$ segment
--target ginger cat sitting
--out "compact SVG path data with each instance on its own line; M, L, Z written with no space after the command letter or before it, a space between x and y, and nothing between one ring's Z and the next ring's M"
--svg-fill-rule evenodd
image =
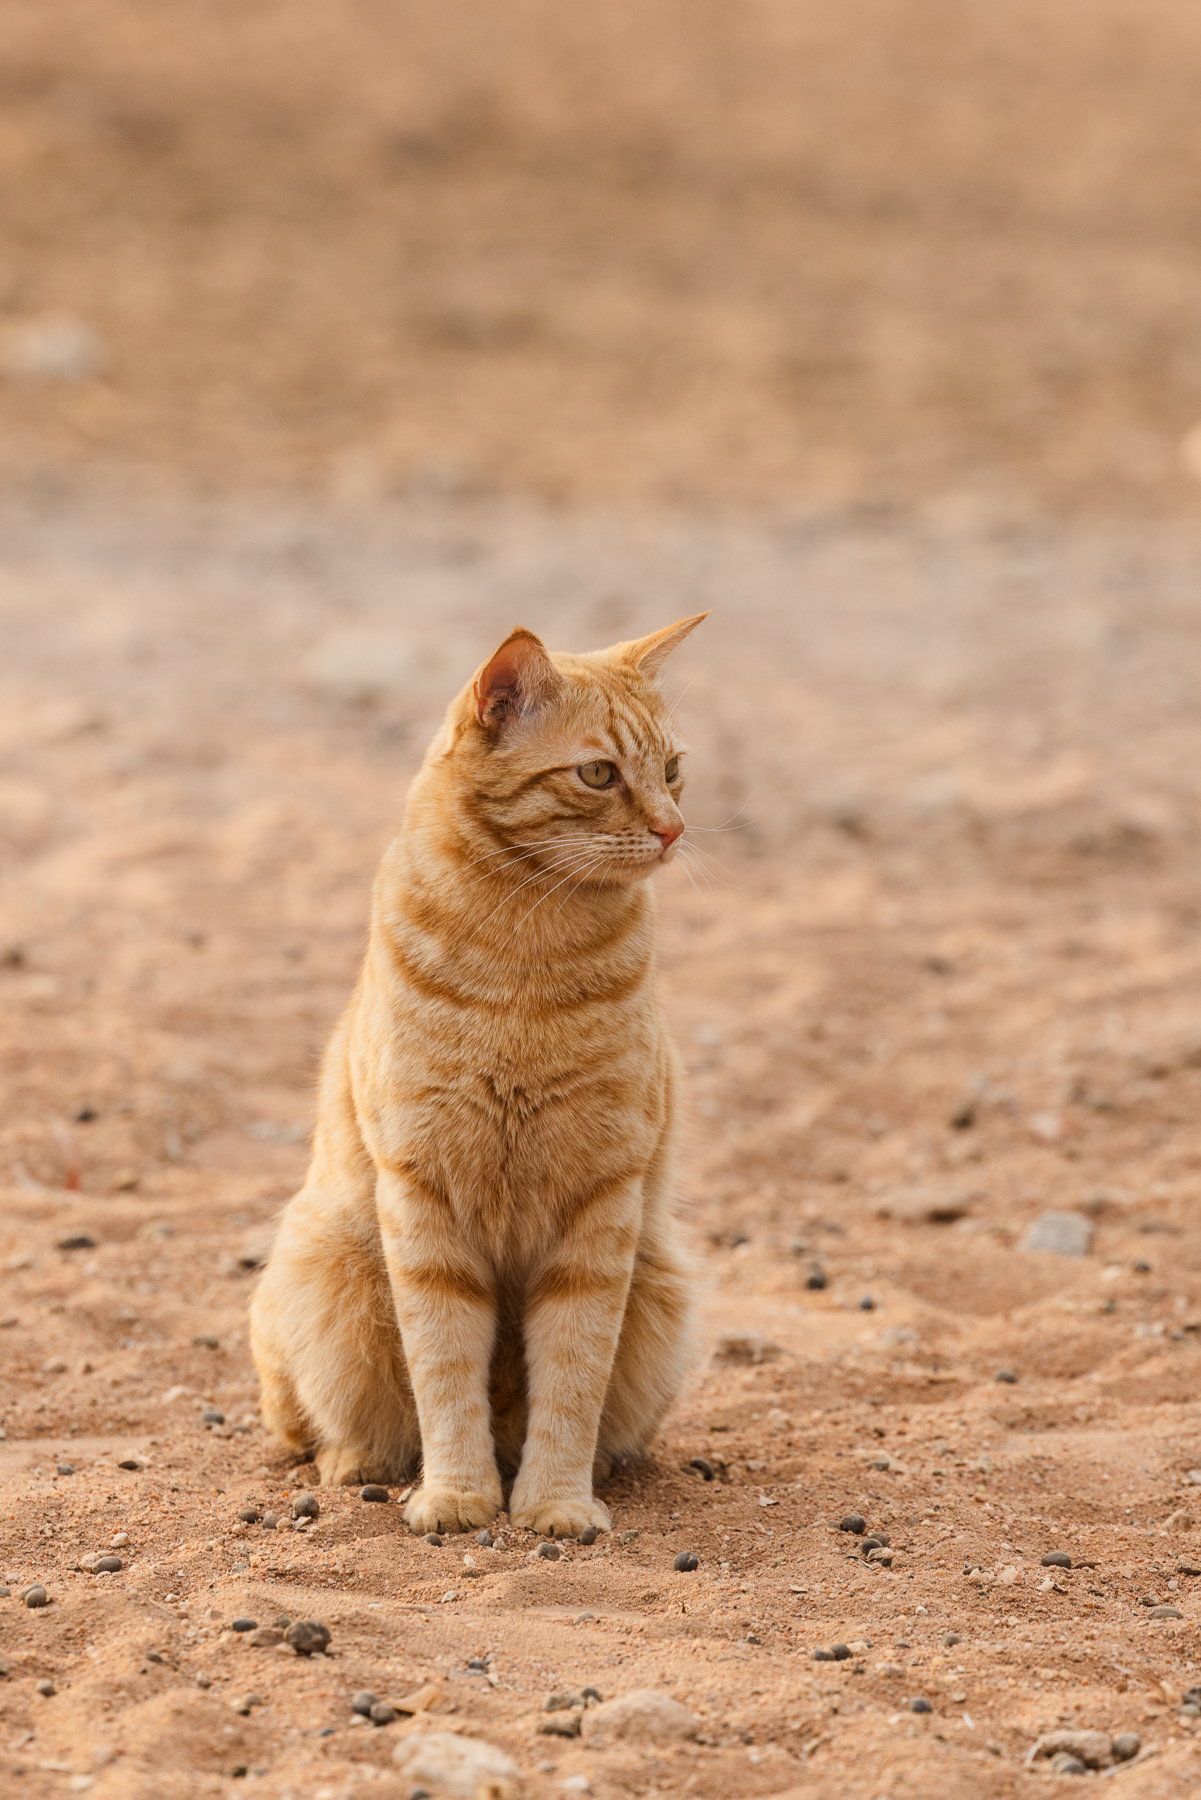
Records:
M680 748L655 676L668 655L706 616L702 613L643 639L585 655L550 654L530 631L515 630L452 704L409 793L402 832L385 854L375 883L369 943L357 986L325 1054L312 1162L304 1188L288 1205L251 1309L251 1336L267 1426L293 1450L314 1452L323 1483L398 1482L421 1466L423 1481L403 1514L414 1532L463 1531L488 1525L502 1506L501 1468L515 1475L509 1510L514 1525L561 1537L611 1525L592 1488L617 1458L641 1451L679 1388L689 1352L692 1286L673 1223L671 1158L679 1069L656 999L654 901L646 878L670 859L682 830Z

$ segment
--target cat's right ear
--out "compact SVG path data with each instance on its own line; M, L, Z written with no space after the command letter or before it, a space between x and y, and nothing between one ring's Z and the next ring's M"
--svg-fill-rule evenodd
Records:
M561 684L561 679L541 641L530 631L519 627L514 630L483 667L474 683L476 713L480 723L490 730L500 731L509 723L531 714L553 697Z

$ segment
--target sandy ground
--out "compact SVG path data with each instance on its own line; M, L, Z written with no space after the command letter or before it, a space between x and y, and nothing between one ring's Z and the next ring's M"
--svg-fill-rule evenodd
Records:
M7 0L0 30L0 474L12 480L98 463L186 473L217 487L287 483L338 496L441 488L724 505L811 496L823 507L1041 503L1197 516L1199 490L1177 454L1182 435L1201 420L1199 16L1193 0L1009 0L1001 7L963 0L625 0L578 10L547 0L170 0Z
M3 820L0 1568L0 1792L26 1796L409 1796L392 1752L417 1732L451 1727L507 1749L533 1795L1002 1796L1028 1789L1027 1753L1061 1726L1138 1733L1141 1758L1114 1773L1115 1794L1185 1797L1201 1783L1201 1737L1181 1698L1201 1678L1200 1145L1201 991L1197 886L1201 541L1187 533L866 529L842 520L749 525L440 503L326 515L297 505L123 508L80 500L6 505L1 531L0 816ZM247 1502L282 1513L314 1483L264 1436L246 1344L246 1305L270 1221L303 1172L316 1057L357 965L372 870L432 721L477 657L517 619L574 648L646 629L706 604L716 609L679 668L693 756L687 811L709 874L663 878L663 989L693 1087L681 1186L705 1307L701 1359L646 1463L612 1480L615 1535L547 1562L508 1528L493 1549L413 1541L398 1510L326 1490L308 1534L237 1521ZM684 1702L700 1735L683 1743L602 1747L539 1733L548 1694L592 1684L608 1699L648 1687ZM226 1629L287 1615L325 1622L332 1654L308 1661ZM392 1700L432 1682L439 1710L380 1728L349 1723L357 1689ZM1050 1210L1073 1214L1092 1241L1079 1257L1023 1250L1023 1232ZM852 1509L889 1536L892 1563L867 1563L837 1522ZM724 1336L751 1332L758 1363L721 1362ZM118 1573L77 1569L120 1536ZM30 1611L17 1596L38 1578L51 1604Z

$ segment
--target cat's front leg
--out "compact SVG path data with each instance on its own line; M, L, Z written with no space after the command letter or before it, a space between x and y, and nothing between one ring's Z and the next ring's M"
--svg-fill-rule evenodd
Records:
M525 1344L529 1390L528 1426L522 1461L509 1502L513 1525L558 1537L576 1537L591 1526L608 1531L612 1525L607 1508L593 1497L592 1482L600 1419L613 1365L634 1264L639 1183L625 1183L606 1206L592 1203L549 1255L528 1287L525 1316Z
M383 1245L421 1433L423 1482L404 1510L405 1521L415 1533L464 1531L481 1528L497 1516L502 1496L492 1437L488 1379L496 1326L496 1302L489 1270L463 1239L444 1201L395 1175L381 1171L376 1193Z

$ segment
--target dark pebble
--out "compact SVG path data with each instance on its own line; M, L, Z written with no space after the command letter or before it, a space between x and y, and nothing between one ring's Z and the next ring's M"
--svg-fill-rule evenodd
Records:
M351 1703L351 1709L353 1713L366 1717L370 1716L372 1707L377 1704L377 1697L369 1691L364 1690L355 1694Z
M219 1340L215 1335L207 1333L201 1333L194 1336L192 1342L194 1347L204 1347L216 1351L219 1347Z
M0 1598L6 1598L11 1597L11 1589L6 1585L0 1585ZM7 1673L7 1669L0 1672Z
M1052 1551L1043 1555L1041 1559L1041 1567L1056 1567L1068 1569L1072 1567L1071 1557L1067 1553L1060 1551Z
M87 1123L94 1122L98 1115L95 1109L88 1105L83 1105L71 1115L74 1123Z
M266 1511L262 1517L262 1523L265 1528L271 1530L277 1529L279 1521L278 1516L274 1511Z
M493 1546L493 1539L489 1530L485 1528L478 1533L475 1540L480 1547L489 1548Z
M580 1536L579 1541L582 1545L587 1546L594 1544L599 1536L599 1528L593 1525L588 1527Z
M699 1472L705 1482L711 1482L714 1478L714 1471L711 1464L705 1458L697 1457L690 1461L689 1467Z
M57 1465L56 1472L59 1476L69 1476L74 1475L76 1471L73 1465L66 1463L61 1463Z
M762 1644L761 1638L750 1632L744 1640L746 1643L758 1646Z
M940 1641L942 1648L951 1648L960 1643L962 1640L961 1634L949 1629L941 1635Z
M96 1247L96 1239L85 1233L78 1233L64 1236L57 1241L57 1247L61 1250L91 1249Z
M930 1713L934 1710L928 1700L920 1696L911 1700L909 1704L909 1711L916 1713Z
M1139 1754L1141 1747L1141 1739L1138 1734L1131 1732L1125 1732L1116 1735L1112 1742L1112 1754L1118 1762L1129 1761Z
M581 1729L579 1713L559 1712L543 1720L538 1727L539 1734L571 1739L579 1737Z
M839 1530L860 1535L866 1531L866 1521L863 1516L853 1512L843 1517L839 1525Z
M258 1508L251 1506L246 1506L238 1511L237 1516L239 1521L247 1523L255 1523L260 1521L262 1515Z
M466 1667L473 1672L486 1673L488 1665L484 1659L479 1657L470 1657L467 1662Z
M293 1502L292 1515L293 1519L308 1518L318 1518L320 1511L319 1503L312 1494L306 1494L299 1497Z
M812 1653L812 1659L821 1662L836 1660L832 1650L818 1647L814 1649Z
M537 1557L549 1560L559 1560L561 1556L561 1551L558 1545L550 1542L542 1542L537 1549Z
M24 1603L28 1609L36 1609L48 1605L49 1601L46 1589L39 1584L35 1584L26 1590L23 1596Z
M831 1654L834 1660L839 1661L849 1659L851 1655L850 1648L845 1644L840 1642L831 1645Z
M329 1629L319 1622L311 1620L296 1620L287 1630L285 1634L286 1640L299 1655L308 1656L316 1652L324 1652L330 1641Z
M422 1787L416 1787L411 1789L406 1800L432 1800L432 1796L430 1791Z
M95 1568L95 1573L113 1573L120 1572L124 1566L121 1558L114 1555L107 1555L100 1558L97 1562Z
M1152 1265L1144 1259L1138 1259L1131 1264L1133 1272L1145 1274L1152 1272Z
M235 1632L243 1633L255 1630L258 1626L258 1621L250 1618L243 1617L232 1620L230 1628Z
M1182 1697L1182 1704L1187 1705L1193 1705L1201 1707L1201 1686L1194 1686L1185 1691Z
M827 1283L825 1273L819 1269L815 1269L810 1272L806 1282L807 1289L817 1291L826 1289Z
M1083 1761L1069 1753L1063 1752L1052 1758L1050 1766L1052 1773L1059 1775L1084 1775L1088 1772Z
M397 1715L394 1708L384 1702L377 1701L371 1707L368 1715L372 1723L378 1726L388 1725L395 1721Z
M138 1471L141 1466L136 1458L127 1458L119 1461L117 1465L118 1469L134 1472Z
M57 1691L55 1684L48 1678L43 1678L36 1683L35 1690L39 1695L45 1698L55 1697Z
M273 1621L273 1627L282 1631L286 1631L293 1621L290 1615L281 1612Z
M594 1686L589 1685L584 1687L581 1691L581 1698L588 1704L602 1704L602 1696L599 1690Z
M872 1295L864 1295L859 1302L859 1310L868 1311L874 1310L876 1304Z
M680 1552L674 1560L673 1567L676 1572L694 1572L700 1567L699 1558L692 1552Z
M360 1497L364 1502L381 1503L389 1503L389 1493L387 1488L376 1484L368 1484L362 1488Z
M1015 1372L1007 1368L1003 1368L997 1371L995 1378L997 1382L1005 1384L1016 1384L1018 1380L1018 1376Z
M423 1541L434 1547L442 1547L443 1543L442 1537L437 1532L431 1532L424 1535Z
M202 1425L223 1425L225 1421L225 1415L219 1409L211 1408L205 1410L202 1414L201 1421Z

